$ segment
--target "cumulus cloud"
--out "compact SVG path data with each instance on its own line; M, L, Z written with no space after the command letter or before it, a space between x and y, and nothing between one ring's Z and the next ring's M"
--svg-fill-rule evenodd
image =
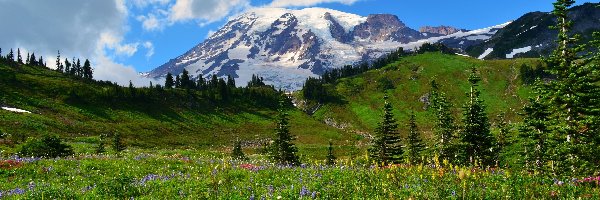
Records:
M305 7L312 6L324 3L340 3L348 5L350 5L360 0L273 0L271 4L268 6L273 7Z
M70 0L40 1L12 1L0 0L0 19L7 19L0 21L0 26L4 27L0 34L0 48L20 48L35 52L38 56L43 55L49 66L54 66L54 59L59 49L63 58L77 57L83 59L90 59L95 70L95 79L115 81L124 85L130 82L123 77L129 79L137 79L138 75L133 68L116 63L107 55L106 50L112 50L118 56L130 56L136 53L139 45L138 43L123 43L123 37L127 30L127 21L128 11L123 0L110 0L92 1Z
M146 49L147 51L145 55L147 59L148 59L154 55L154 46L152 42L148 41L146 41L143 45Z
M136 7L152 7L151 11L145 14L135 17L138 21L142 22L142 28L147 31L153 31L162 30L166 27L177 23L193 21L202 26L214 22L218 21L238 12L245 10L250 7L250 0L175 0L151 0L148 2L141 2L135 3L139 0L135 0L133 4Z

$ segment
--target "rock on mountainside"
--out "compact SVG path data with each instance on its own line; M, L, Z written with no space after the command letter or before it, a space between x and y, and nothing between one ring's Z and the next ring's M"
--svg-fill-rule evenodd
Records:
M532 12L524 15L509 25L499 31L491 38L487 41L466 48L467 53L471 56L483 59L498 59L522 57L539 57L543 55L549 55L555 47L554 42L557 37L558 31L548 28L556 23L556 18L552 13L544 12ZM569 18L574 22L573 33L581 34L584 43L592 39L592 33L600 30L600 3L585 3L585 4L571 8L569 12Z
M286 90L296 90L301 88L306 78L318 76L328 69L377 58L400 47L407 49L414 49L426 42L442 42L458 48L464 48L467 44L480 43L490 38L500 26L466 32L460 31L452 34L434 37L428 36L408 27L394 15L378 14L365 17L324 8L308 8L300 10L294 10L278 8L257 8L234 18L206 40L182 55L158 67L145 75L149 77L163 77L169 72L179 75L185 67L194 78L207 77L213 74L221 77L232 75L240 86L248 82L253 74L263 77L267 83Z
M437 36L448 35L459 32L459 31L466 32L468 31L464 29L460 29L448 26L442 26L444 25L435 27L429 26L420 27L419 32L424 33L427 35L431 34L433 36Z

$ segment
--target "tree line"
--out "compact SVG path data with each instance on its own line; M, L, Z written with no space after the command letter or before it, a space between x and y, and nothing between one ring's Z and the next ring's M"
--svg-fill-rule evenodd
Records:
M59 50L56 60L56 71L62 73L75 77L86 80L93 80L93 69L89 60L87 58L82 65L80 60L73 57L71 63L66 57L63 64L62 60L61 62L60 52ZM45 62L42 55L37 59L35 53L27 53L24 61L21 53L20 48L17 48L16 59L12 48L6 56L2 56L2 50L0 47L0 62L8 65L14 67L18 67L24 65L42 67L47 67L47 62Z

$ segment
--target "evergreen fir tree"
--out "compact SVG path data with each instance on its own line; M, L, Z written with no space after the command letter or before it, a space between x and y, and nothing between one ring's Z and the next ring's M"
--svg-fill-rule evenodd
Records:
M241 141L237 140L235 144L231 155L233 159L240 160L247 160L247 158L242 150L241 143Z
M10 62L14 62L14 54L12 48L11 49L9 53L8 52L6 59Z
M547 103L541 95L543 95L542 91L540 87L540 83L535 84L533 89L534 97L529 98L529 103L523 108L524 116L523 125L519 127L521 142L521 146L523 147L524 163L526 169L533 172L544 172L548 169L544 168L548 160L546 153L549 145L555 145L553 144L547 144L552 141L548 141L550 121L550 110ZM541 82L541 80L537 80L537 82Z
M398 125L396 121L393 116L391 104L388 101L388 97L386 94L384 97L384 113L381 121L375 131L375 134L372 146L369 150L369 155L371 159L375 161L379 164L385 165L395 163L399 163L403 154L402 149L400 136L398 132L397 133Z
M101 134L99 138L98 145L96 146L95 153L98 154L105 153L106 151L105 146L105 142L106 136L103 134Z
M77 71L77 67L76 62L74 56L72 59L71 68L69 72L69 73L71 76L75 76Z
M505 147L509 145L508 137L509 137L510 128L510 124L506 121L505 114L506 113L502 113L497 115L498 121L496 125L498 132L496 136L496 148L494 149L496 164L498 166L502 163L504 163L504 160L502 154L505 148Z
M62 73L64 69L62 68L64 67L62 63L61 64L60 55L60 51L58 51L58 53L56 61L56 67L57 67L56 69L57 71Z
M124 142L120 133L116 132L118 133L113 134L112 147L115 152L120 152L126 149L125 143Z
M331 166L335 165L336 161L336 158L333 151L333 149L334 151L332 142L331 140L329 141L328 154L326 158L327 159L326 164L330 166Z
M28 53L26 57L26 59L25 64L28 65L30 64L30 54Z
M271 158L280 164L299 165L300 163L299 158L296 154L298 150L293 141L295 140L295 136L292 135L289 130L289 118L287 113L285 109L285 101L287 97L283 97L280 101L279 112L278 119L275 131L276 135L275 139L270 149Z
M167 72L165 83L165 88L169 89L173 88L174 84L174 82L172 74L169 72L168 74Z
M93 78L93 71L91 67L90 61L87 59L86 59L82 68L83 74L83 78L86 80L92 80Z
M180 87L186 89L191 89L192 87L190 83L191 83L190 77L187 70L183 69L183 70L180 81Z
M23 61L20 51L20 48L18 48L17 53L17 63L21 65L24 64Z
M38 63L36 59L35 53L32 53L30 59L29 59L30 61L30 65L35 66L39 65L36 63Z
M434 125L433 131L436 138L433 149L435 150L441 160L455 161L456 156L452 146L452 140L454 140L454 135L456 128L454 124L454 118L450 110L451 106L446 97L445 93L439 91L437 83L433 79L431 83L430 102L430 106L428 107L433 113L436 119Z
M230 88L236 88L236 86L235 79L229 75L227 77L227 87Z
M548 71L555 79L546 83L542 83L543 102L549 103L548 107L550 112L549 140L547 142L556 144L555 148L548 148L547 154L553 167L555 175L564 176L585 174L592 175L600 169L600 156L597 151L600 140L598 139L600 122L600 85L596 84L600 81L598 57L583 51L589 48L588 44L576 45L581 37L570 32L573 22L568 19L568 10L575 2L571 0L558 0L554 5L553 14L557 16L557 25L553 28L558 29L557 47L549 58L543 60L548 64Z
M37 61L37 66L43 66L44 64L43 56L40 56L38 62Z
M493 165L493 150L494 139L490 132L490 125L489 120L485 111L485 107L482 100L480 98L480 93L477 88L481 78L476 73L476 69L472 67L472 71L468 79L471 85L468 95L469 99L463 107L463 127L461 133L461 139L465 146L466 156L469 158L470 164L477 160L486 165Z
M181 80L179 75L176 75L175 80L175 88L181 88Z
M65 66L64 71L63 73L68 74L70 72L71 68L71 64L66 57L64 63Z
M406 143L405 159L406 158L407 158L410 164L415 164L421 162L421 153L423 150L425 146L420 136L416 122L414 113L410 115L409 126L409 130L408 137Z

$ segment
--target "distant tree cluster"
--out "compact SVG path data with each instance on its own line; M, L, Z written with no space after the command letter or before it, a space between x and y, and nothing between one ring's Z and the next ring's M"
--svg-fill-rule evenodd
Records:
M435 43L433 44L429 43L425 43L419 48L418 48L416 52L419 54L422 54L428 52L439 52L445 54L454 54L456 53L455 50L441 43Z
M67 59L64 60L64 64L61 60L60 51L59 51L57 56L56 63L56 71L76 77L81 79L88 80L93 80L93 70L91 66L90 61L86 59L82 65L80 60L73 58L71 62ZM47 67L47 64L41 55L38 59L34 53L28 53L24 61L21 55L21 52L19 48L17 50L16 61L12 48L6 56L1 56L2 50L0 47L0 62L7 64L11 66L16 67L23 65L45 67Z

